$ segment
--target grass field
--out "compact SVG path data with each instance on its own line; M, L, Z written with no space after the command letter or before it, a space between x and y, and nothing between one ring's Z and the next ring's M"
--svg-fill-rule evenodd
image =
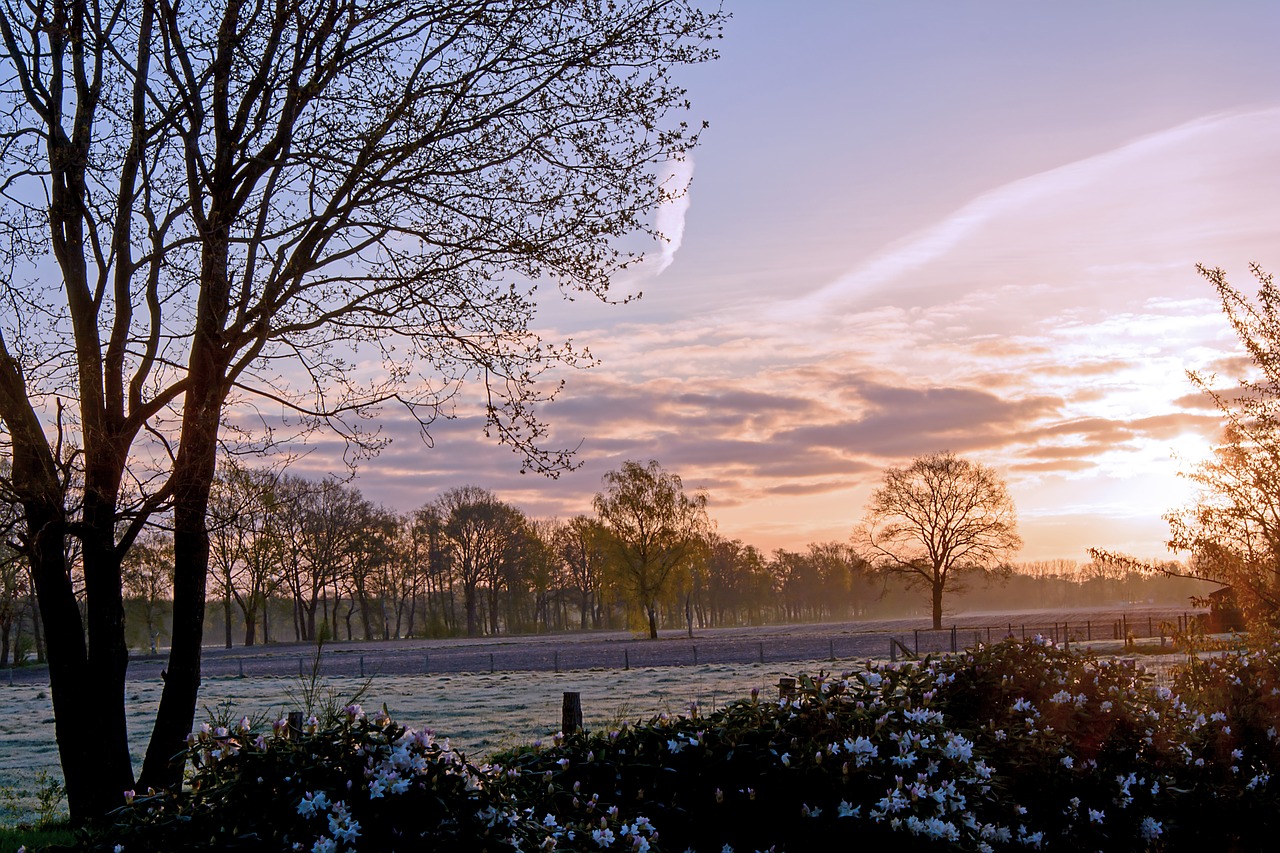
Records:
M476 761L502 749L548 736L559 729L564 691L580 692L586 728L596 730L616 721L646 718L664 711L684 713L693 701L706 710L748 695L753 686L770 696L782 675L858 666L856 662L815 661L782 664L718 665L578 671L559 673L490 673L379 677L369 681L363 704L369 711L385 703L394 719L413 728L430 728ZM53 714L47 685L18 685L0 688L9 712L0 718L0 824L32 820L38 813L37 791L60 778L53 725ZM298 706L299 678L232 678L205 678L197 720L226 708L233 716L273 715ZM128 721L138 765L159 700L160 681L128 681ZM323 682L339 698L349 697L367 683L363 679L334 677Z

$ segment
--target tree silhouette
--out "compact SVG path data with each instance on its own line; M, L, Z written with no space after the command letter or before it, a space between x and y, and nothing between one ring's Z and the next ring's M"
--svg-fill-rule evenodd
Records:
M572 345L541 341L531 327L538 284L606 298L611 275L634 259L619 249L618 237L639 231L655 237L651 213L683 188L661 184L659 163L684 156L697 136L672 116L688 104L670 71L709 58L722 16L664 0L601 4L587 0L455 0L283 0L277 3L53 0L37 4L0 2L0 154L5 172L0 183L0 415L12 456L12 485L30 531L25 544L47 633L56 732L73 819L96 816L121 803L125 789L176 786L183 778L179 755L197 704L209 544L205 521L220 441L275 440L283 411L294 423L329 425L368 453L383 441L363 416L380 404L399 405L426 428L467 379L480 381L486 430L516 449L528 468L553 473L567 465L567 454L546 446L536 408L559 386L541 381L550 366L588 362ZM169 515L174 533L174 618L167 678L140 777L135 785L123 710L126 669L120 561L152 514ZM63 551L69 535L81 548L87 604L83 621ZM67 505L67 484L83 478L82 506ZM266 429L245 432L256 400ZM232 407L250 416L224 419Z
M941 628L945 590L957 588L961 572L1002 567L1022 543L1016 531L1016 510L1005 483L992 468L945 452L916 457L908 467L887 469L881 486L873 493L855 537L867 561L885 571L899 575L929 590L933 628Z

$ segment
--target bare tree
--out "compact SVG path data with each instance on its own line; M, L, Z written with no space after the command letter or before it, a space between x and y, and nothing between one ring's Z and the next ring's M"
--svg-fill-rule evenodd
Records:
M608 544L626 588L647 617L650 639L657 639L657 608L659 599L676 579L677 571L700 545L708 525L706 513L707 496L703 493L686 494L680 476L664 470L656 460L645 465L627 460L621 469L607 473L602 479L604 490L595 496L592 505L608 533Z
M281 475L276 469L246 467L233 459L221 465L211 498L207 523L210 537L210 557L215 593L223 600L225 644L231 648L231 607L233 603L240 609L244 624L244 646L254 645L258 638L257 627L260 616L262 620L262 642L269 642L269 603L273 594L284 583L287 564L282 527L285 515L295 510L284 498L280 489Z
M137 610L141 610L146 646L151 654L157 653L159 637L164 633L165 613L168 609L172 585L172 537L165 531L148 527L140 536L128 553L122 567L122 576L125 592Z
M754 546L746 545L740 540L728 540L714 534L710 537L707 564L707 607L710 624L716 626L746 623L757 624L762 623L777 601L772 576L765 558Z
M254 401L335 426L368 449L380 441L347 416L379 403L398 403L427 425L466 377L481 379L487 426L537 470L557 471L566 455L546 447L535 407L547 396L538 380L548 366L581 361L574 348L540 341L530 328L537 282L604 296L612 273L630 260L615 239L652 228L649 213L683 187L663 187L656 163L684 155L697 137L670 116L687 102L669 76L673 66L707 59L722 17L663 0L601 4L584 0L465 0L430 4L413 0L284 0L275 4L57 0L35 5L0 1L0 134L4 168L0 340L0 414L13 450L13 478L33 538L27 549L48 634L51 690L72 817L103 814L135 786L124 717L125 647L120 563L149 514L166 507L175 526L174 626L168 674L138 786L170 787L181 781L180 751L196 705L209 547L204 521L226 409ZM73 525L63 499L70 442L83 447L84 509ZM88 643L62 553L71 533L82 539Z
M519 510L499 500L490 491L474 486L463 486L446 491L437 500L445 545L450 554L450 563L462 588L467 636L477 636L483 624L480 615L481 592L492 592L494 587L502 582L502 571L524 523L524 516ZM490 609L494 608L495 598L490 596Z
M456 632L450 551L444 533L444 515L437 501L421 507L413 513L409 533L409 556L413 563L415 576L420 577L423 585L426 631ZM413 634L413 613L411 609L409 633Z
M579 597L580 627L584 631L590 627L599 628L601 624L600 602L605 564L605 532L599 521L583 515L579 515L558 526L554 538L554 546L558 556L566 570L569 583Z
M22 553L19 536L22 525L21 509L0 492L0 666L8 664L15 625L21 626L22 612L30 592L29 586L28 567ZM0 471L8 469L7 460L0 460ZM21 663L15 654L14 665Z
M881 486L871 496L862 524L855 533L856 543L866 560L886 572L898 574L930 591L933 628L941 628L944 592L958 588L960 573L1003 567L1022 544L1016 530L1016 509L1003 480L992 468L945 452L916 457L908 467L887 469Z

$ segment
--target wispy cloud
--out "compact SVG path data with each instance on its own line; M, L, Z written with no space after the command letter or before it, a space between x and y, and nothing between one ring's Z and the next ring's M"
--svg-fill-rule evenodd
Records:
M660 174L660 185L668 197L657 209L654 222L655 228L662 238L656 265L649 274L653 276L659 275L671 265L683 241L686 215L691 201L690 189L694 171L694 161L691 154L682 159L667 161Z
M1025 287L1056 278L1052 265L1065 263L1067 272L1082 274L1078 286L1092 279L1131 279L1148 272L1152 263L1176 261L1186 266L1185 255L1199 247L1234 250L1241 238L1272 232L1274 219L1254 219L1259 208L1275 211L1280 181L1273 159L1280 148L1280 108L1256 111L1208 116L1135 140L1116 149L1013 182L982 194L941 221L895 243L821 289L791 304L789 313L803 317L834 303L903 299L905 290L947 292L948 296L1010 280ZM979 265L983 258L1001 261L999 269Z
M563 331L590 344L603 366L568 378L566 393L546 410L554 446L581 446L582 469L553 482L514 473L513 459L481 438L480 419L466 416L437 429L439 449L428 452L410 429L361 474L370 491L398 506L415 506L445 488L467 482L485 485L537 515L567 515L587 511L602 474L627 459L657 458L695 487L708 487L721 532L770 548L847 536L881 470L919 453L948 449L979 457L1005 471L1028 523L1029 557L1078 556L1091 544L1151 552L1162 540L1160 516L1182 494L1170 450L1213 433L1217 420L1185 383L1186 367L1230 367L1231 335L1193 261L1239 267L1274 250L1280 204L1273 152L1280 150L1280 109L1205 118L983 194L951 216L882 252L806 297L778 291L768 304L728 305L714 314L638 317L624 310L594 328ZM635 274L648 280L671 267L685 237L688 195L664 203L654 224L668 239ZM663 180L682 188L692 177L693 163L670 164Z

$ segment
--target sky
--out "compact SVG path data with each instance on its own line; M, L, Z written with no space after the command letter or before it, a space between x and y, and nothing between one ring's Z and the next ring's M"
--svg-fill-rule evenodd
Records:
M1162 559L1167 528L1161 517L1194 494L1179 474L1208 452L1220 420L1185 378L1187 369L1214 370L1228 383L1241 369L1233 337L1196 263L1223 267L1236 285L1251 290L1250 261L1280 272L1280 5L1273 2L1042 2L957 0L885 2L726 0L727 22L719 62L681 72L697 118L711 123L700 146L674 177L691 179L687 197L659 212L661 230L671 238L615 288L644 295L627 306L545 303L537 324L548 335L586 344L601 363L588 371L566 371L564 395L543 410L553 446L578 447L579 468L554 480L519 472L519 458L486 438L468 412L432 430L432 448L389 413L383 425L393 444L362 467L355 484L372 500L406 511L451 487L474 483L540 518L588 512L602 475L627 460L657 460L692 489L705 489L718 532L768 550L849 538L885 468L945 449L997 468L1017 504L1024 560L1082 559L1091 545ZM325 444L297 470L321 473Z

